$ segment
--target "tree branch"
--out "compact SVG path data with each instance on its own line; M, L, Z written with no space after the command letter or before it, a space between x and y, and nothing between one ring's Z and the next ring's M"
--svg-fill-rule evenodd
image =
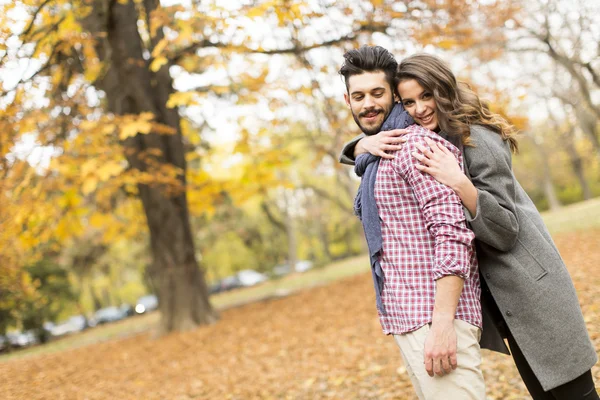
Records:
M372 33L377 32L384 32L388 26L383 24L371 24L362 26L357 30L341 37L323 42L305 46L297 45L286 48L269 50L259 49L255 49L245 46L232 46L228 43L214 42L207 39L192 44L176 52L171 59L173 63L177 63L182 58L202 48L230 48L241 53L274 55L277 54L301 54L316 48L327 47L331 46L355 39L358 34L368 32Z
M261 202L261 207L269 220L275 227L284 232L287 232L285 224L282 221L275 217L266 201Z

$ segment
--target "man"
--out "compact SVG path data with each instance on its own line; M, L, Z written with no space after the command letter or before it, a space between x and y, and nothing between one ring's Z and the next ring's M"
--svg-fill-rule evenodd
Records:
M485 399L485 387L482 374L479 341L481 329L480 285L473 241L475 236L467 228L460 199L454 192L414 166L417 162L411 154L420 145L426 145L425 138L444 144L462 162L460 152L438 135L416 125L410 125L403 136L404 144L401 149L380 158L363 153L357 160L357 173L363 177L354 207L363 223L371 257L379 317L384 333L393 335L399 347L411 380L420 399ZM347 90L344 96L356 123L366 135L372 136L385 129L389 119L403 118L403 110L399 104L395 105L394 78L397 64L392 54L381 47L366 46L344 54L345 61L339 72L343 76ZM389 144L384 150L396 150L397 146Z

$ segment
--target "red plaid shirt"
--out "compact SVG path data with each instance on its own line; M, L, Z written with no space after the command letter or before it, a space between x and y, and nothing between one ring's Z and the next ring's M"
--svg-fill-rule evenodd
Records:
M383 245L381 264L384 274L384 284L382 298L385 314L378 314L385 334L404 334L415 330L432 321L435 300L436 280L449 275L459 276L465 280L454 317L481 328L480 282L474 244L474 233L467 228L460 198L453 190L438 182L431 176L416 169L415 165L419 163L411 154L416 151L418 142L426 147L425 136L444 145L456 156L462 168L462 156L457 148L438 135L417 125L407 127L406 142L391 160L381 159L378 169L374 192L382 227Z

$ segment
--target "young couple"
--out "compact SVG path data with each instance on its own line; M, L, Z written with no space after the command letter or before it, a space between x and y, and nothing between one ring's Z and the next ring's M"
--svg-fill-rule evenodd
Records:
M571 278L536 208L511 172L511 153L517 149L513 128L500 116L492 112L467 85L458 81L445 63L435 56L420 54L409 57L398 64L391 53L379 46L367 46L346 52L340 72L346 83L345 100L363 134L345 145L340 162L356 165L355 170L362 180L355 202L355 211L363 223L369 249L379 317L384 333L394 336L419 399L485 399L485 386L481 369L480 346L511 355L533 399L599 399L590 371L598 358L588 334ZM503 339L508 341L510 354Z

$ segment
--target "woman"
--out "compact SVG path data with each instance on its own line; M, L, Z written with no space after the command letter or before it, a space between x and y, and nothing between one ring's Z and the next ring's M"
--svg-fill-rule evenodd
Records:
M417 123L440 134L463 150L466 171L461 171L456 160L445 148L432 144L429 149L421 148L422 154L413 154L422 164L419 169L455 190L463 202L467 220L477 239L477 251L482 281L482 305L484 309L484 323L481 347L507 352L502 337L507 338L516 365L533 399L599 399L590 370L598 359L589 337L571 278L537 210L512 173L511 152L517 149L513 128L498 115L491 113L488 108L466 84L458 82L446 64L434 55L418 54L401 61L396 75L397 89L403 105ZM360 153L363 146L355 147L358 138L344 147L343 156L350 157Z

